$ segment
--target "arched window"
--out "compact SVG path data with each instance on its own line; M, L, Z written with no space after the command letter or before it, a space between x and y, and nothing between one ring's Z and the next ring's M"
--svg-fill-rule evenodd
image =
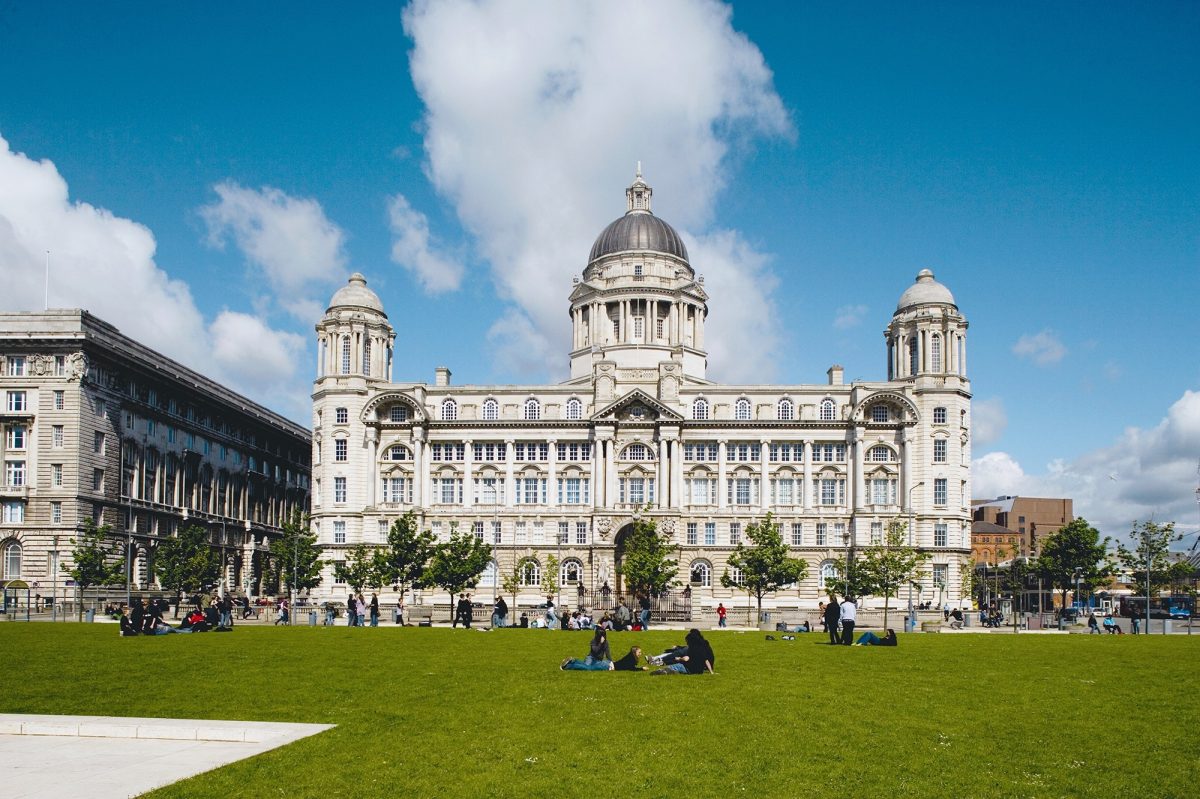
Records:
M793 420L795 417L795 407L793 401L786 398L779 401L777 408L777 415L779 420Z
M350 374L351 362L351 340L349 336L343 336L341 346L341 374Z
M3 575L5 580L13 580L21 578L22 564L22 548L20 544L14 541L5 546L3 556Z
M707 420L709 417L709 404L704 398L697 398L693 403L692 407L693 419L700 420Z
M364 337L362 363L362 375L371 375L371 341L369 336Z
M915 336L909 340L909 371L910 375L916 375L919 371L919 348L917 339Z
M568 559L563 562L561 569L560 583L563 585L575 586L581 583L583 571L581 561L574 559Z
M877 423L885 423L889 421L890 417L889 407L885 404L879 403L871 406L871 421Z
M707 561L701 560L697 560L692 563L690 570L690 581L691 585L701 587L711 587L711 577L712 571L711 566Z
M820 587L822 591L827 590L830 582L837 580L839 576L839 572L837 564L832 561L826 561L820 565Z
M876 445L869 450L867 459L869 462L882 463L892 462L892 452L887 446L881 445Z
M409 449L405 446L401 444L395 444L387 452L386 460L399 461L407 461L411 460L411 454Z
M582 402L576 398L570 398L566 404L566 418L569 420L580 420L582 417Z
M442 401L440 408L440 419L448 421L456 420L458 415L458 407L456 402L452 399L447 398Z
M654 459L651 451L645 444L635 443L626 447L622 454L622 459L628 461L648 461Z
M836 405L832 399L825 399L820 403L819 419L822 421L833 421L835 418Z
M942 372L942 340L940 334L934 333L931 339L931 371L938 372Z
M739 398L735 404L735 420L749 420L751 417L751 402L746 398Z
M493 421L498 420L498 402L493 398L489 398L484 401L482 408L482 412L483 420L488 421Z
M539 401L534 398L530 398L525 401L523 408L523 415L525 420L540 420L541 409Z
M392 422L406 422L409 418L409 409L406 405L397 403L399 404L392 405L389 410L389 420Z
M730 581L736 586L741 586L744 581L742 570L738 567L735 566L730 568Z
M493 587L498 586L498 566L495 560L489 560L480 577L479 587Z
M540 565L535 559L528 559L522 562L520 569L521 586L525 587L540 587L541 583L541 572Z

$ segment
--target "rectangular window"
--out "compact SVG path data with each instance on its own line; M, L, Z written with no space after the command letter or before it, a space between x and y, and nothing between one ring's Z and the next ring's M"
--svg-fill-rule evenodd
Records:
M691 462L718 462L719 450L717 443L699 443L697 444L685 444L683 448L684 450L684 460Z
M546 478L517 478L518 504L546 504Z
M576 522L576 526L575 543L578 545L585 545L589 543L589 530L587 522Z
M386 541L389 530L389 525L387 520L383 519L379 519L377 523L377 532L380 541Z
M5 501L3 507L3 521L7 524L20 524L24 522L24 516L25 504L21 501Z
M897 488L897 480L890 478L876 478L869 481L871 504L878 505L892 505L896 504Z
M933 442L933 461L936 463L945 463L947 460L947 443L946 439L935 439Z
M465 460L465 445L462 443L435 443L430 446L431 454L431 460L437 462L461 462Z
M56 355L54 358L54 372L55 376L65 376L66 372L66 355Z
M26 485L26 462L22 460L20 461L6 461L5 466L5 484L10 487L18 487Z
M515 523L515 543L518 545L523 545L527 543L527 523L524 521L519 521Z
M58 501L54 501L50 503L51 515L51 523L58 524L62 522L62 502Z
M557 543L562 544L570 544L570 523L565 521L558 522L558 539Z
M383 479L383 501L386 503L411 503L412 499L412 481L404 477L387 477Z
M934 528L934 547L946 547L948 538L948 526L944 523L935 523Z
M8 449L13 449L22 450L26 448L26 429L24 425L12 425L8 427L6 437L6 445Z
M715 546L716 542L716 526L715 522L705 522L705 538L704 542L706 546Z
M335 461L344 462L348 460L348 441L345 439L335 439Z
M52 486L57 487L61 487L63 484L63 464L52 464Z
M819 522L816 526L816 546L827 546L827 533L828 527L827 523Z
M500 521L493 521L491 524L493 539L493 544L502 544L502 526Z
M795 481L792 479L780 479L772 481L773 499L774 503L782 505L792 505L795 501Z
M943 506L947 504L947 479L943 478L936 478L934 481L934 505Z
M870 539L872 545L878 545L882 543L882 538L883 524L879 521L872 521L870 528Z
M846 523L838 522L834 524L832 545L836 545L840 543L844 545L848 544L849 540L846 534Z
M686 527L686 545L698 545L698 527L697 523L689 522Z
M731 522L729 526L729 535L730 545L736 546L740 544L741 524L736 522Z
M347 500L347 477L334 477L334 503L345 503Z
M474 478L474 495L473 500L475 504L500 505L504 500L504 492L503 479L497 478Z
M728 461L733 462L758 462L761 458L761 444L732 443L727 445L726 450L726 456Z
M484 540L484 523L481 521L475 521L472 525L472 532L474 536L478 541L483 542Z
M641 340L644 335L644 318L640 316L635 316L633 321L634 323L634 338L637 340Z
M947 424L947 409L944 407L935 407L933 413L933 424Z
M545 543L544 527L544 523L540 521L535 521L533 524L532 537L531 543L537 545Z
M932 569L932 575L934 586L946 586L948 581L948 564L933 564Z
M557 459L560 461L589 461L592 456L590 443L573 443L567 444L561 443L557 445Z
M548 443L525 443L519 442L514 444L514 460L528 462L545 462L549 460L549 447Z
M435 478L433 481L433 491L437 502L441 504L462 504L462 478Z
M643 504L646 500L645 486L646 478L630 478L624 481L627 485L627 502L634 504Z
M791 542L792 546L802 546L803 542L803 527L802 523L797 522L791 524Z
M10 355L7 359L7 372L8 376L25 376L25 356Z
M7 394L7 410L11 412L22 412L27 410L27 397L25 391L9 391Z
M61 390L56 390L53 394L53 406L54 410L63 410L65 407L65 392Z
M798 463L803 462L804 445L801 443L794 443L788 444L772 444L769 448L769 457L772 462L791 462Z
M814 490L814 499L816 503L825 506L845 505L845 478L823 478L813 480Z
M336 544L345 544L347 540L346 531L346 521L333 521L333 542Z
M104 469L93 469L93 478L92 482L93 490L99 492L104 490Z

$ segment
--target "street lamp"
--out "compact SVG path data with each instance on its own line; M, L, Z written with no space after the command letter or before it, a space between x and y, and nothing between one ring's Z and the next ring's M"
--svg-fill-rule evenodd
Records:
M853 536L848 526L846 530L843 534L843 543L847 548L847 559L846 592L850 598L854 599L853 573L854 545Z
M1077 611L1081 611L1082 609L1080 603L1079 595L1080 591L1081 571L1079 567L1074 568L1074 582L1075 588L1073 600Z

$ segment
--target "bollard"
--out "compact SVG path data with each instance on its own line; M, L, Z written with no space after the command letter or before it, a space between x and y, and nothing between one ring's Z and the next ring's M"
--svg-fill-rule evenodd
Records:
M315 610L309 612L308 617L308 623L311 628L317 626L317 621L318 615Z
M87 609L85 612L85 622L90 623L94 622L95 613L95 609Z

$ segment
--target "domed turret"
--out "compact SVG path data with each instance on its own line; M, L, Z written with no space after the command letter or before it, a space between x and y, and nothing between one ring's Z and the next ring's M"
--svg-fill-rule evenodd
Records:
M387 318L382 303L376 293L367 287L365 276L355 271L350 277L347 285L337 290L331 299L327 312L339 308L359 308L373 311Z
M643 179L639 165L635 179L627 189L627 210L625 215L610 223L595 240L588 260L589 264L606 256L630 251L659 253L671 256L687 263L688 257L687 250L680 236L671 225L653 215L651 205L653 190Z
M942 284L936 280L932 271L928 269L923 269L918 274L914 284L908 287L901 296L897 304L897 312L913 306L925 304L943 304L955 306L955 301L951 292Z
M932 271L923 268L914 281L901 295L891 322L885 334L888 345L888 379L913 379L927 375L938 377L953 376L966 379L966 347L965 336L968 325L948 288L936 280Z
M318 339L318 380L335 377L339 379L362 378L381 380L390 379L394 333L378 295L368 287L365 276L358 272L351 274L347 284L335 292L323 317L316 327Z

